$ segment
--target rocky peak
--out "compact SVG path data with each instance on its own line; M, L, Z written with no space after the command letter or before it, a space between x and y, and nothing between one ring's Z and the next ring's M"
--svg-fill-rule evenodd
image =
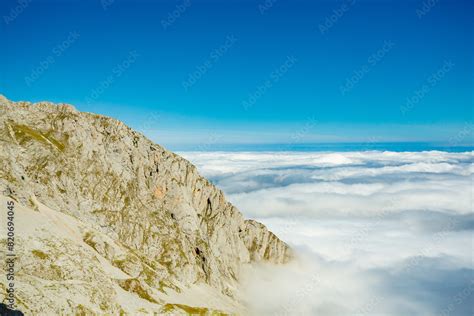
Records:
M221 191L200 175L190 162L154 143L117 120L96 114L79 112L73 106L65 104L12 102L0 96L0 191L5 192L2 199L15 199L18 203L17 217L18 279L17 303L20 310L35 314L52 313L132 313L188 313L191 305L231 312L243 310L238 298L239 275L242 265L258 261L285 263L291 258L291 252L287 245L266 229L262 224L244 219L238 209L228 202ZM202 301L211 292L213 299ZM2 233L0 237L3 243L6 234ZM65 298L55 300L56 295Z

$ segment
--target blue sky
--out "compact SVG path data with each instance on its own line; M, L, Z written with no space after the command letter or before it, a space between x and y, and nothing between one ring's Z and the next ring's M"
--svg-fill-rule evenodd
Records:
M172 147L184 143L267 143L290 142L413 141L447 142L467 128L472 135L473 110L473 1L418 1L412 0L390 1L332 1L328 0L304 1L271 0L263 1L201 1L197 0L153 1L89 0L83 1L7 0L0 3L2 44L0 82L0 92L13 100L70 102L79 109L113 116L142 131L158 142Z

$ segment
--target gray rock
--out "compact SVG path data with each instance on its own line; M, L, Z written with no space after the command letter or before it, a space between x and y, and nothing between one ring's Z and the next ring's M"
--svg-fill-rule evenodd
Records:
M79 112L73 106L65 104L12 102L0 96L0 189L3 193L2 201L12 199L17 201L17 300L19 308L28 314L71 314L79 312L86 314L150 313L193 314L193 307L183 303L192 302L188 297L193 295L199 297L199 289L213 293L214 301L202 301L198 312L209 313L216 308L231 313L241 313L245 308L239 300L238 287L242 265L263 261L279 264L288 262L292 256L289 247L259 223L244 219L238 209L228 202L222 192L200 175L190 162L154 143L117 120L96 114ZM7 235L3 232L0 237L3 244Z

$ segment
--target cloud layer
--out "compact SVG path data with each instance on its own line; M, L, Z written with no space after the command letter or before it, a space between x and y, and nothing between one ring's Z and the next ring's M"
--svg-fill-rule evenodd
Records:
M474 218L473 211L473 184L474 162L473 152L449 153L436 151L426 152L371 152L356 152L297 153L289 152L187 152L181 154L198 166L199 170L225 192L227 196L245 215L263 222L275 233L293 246L299 254L298 261L287 267L265 266L250 268L245 286L246 299L257 314L308 315L472 315L473 309L471 302L474 298L473 241Z

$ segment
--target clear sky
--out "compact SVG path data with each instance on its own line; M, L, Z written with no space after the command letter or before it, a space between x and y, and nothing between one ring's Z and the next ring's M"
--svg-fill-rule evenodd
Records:
M465 142L466 129L472 135L473 111L474 1L449 0L371 0L332 1L328 0L260 0L256 1L178 0L169 1L73 0L7 0L0 3L0 34L2 39L0 79L0 93L13 100L68 102L83 110L113 116L142 131L159 143L172 146L184 143L226 143L415 141L446 142L453 139Z

